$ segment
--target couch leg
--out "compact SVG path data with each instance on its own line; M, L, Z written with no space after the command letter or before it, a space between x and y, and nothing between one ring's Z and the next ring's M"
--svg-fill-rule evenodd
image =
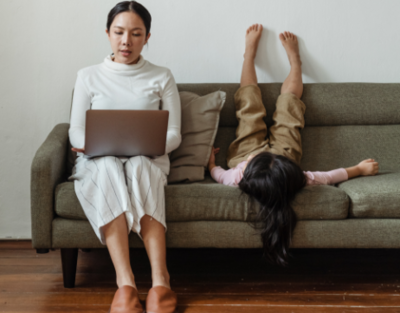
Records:
M38 254L42 254L49 253L49 249L36 249L36 253Z
M64 287L67 288L74 288L75 286L75 282L77 263L78 253L78 249L76 248L62 248L61 251L62 267L63 273Z

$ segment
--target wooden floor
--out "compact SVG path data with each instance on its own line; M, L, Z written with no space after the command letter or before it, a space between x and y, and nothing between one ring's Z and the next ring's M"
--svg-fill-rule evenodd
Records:
M179 312L195 313L200 312L277 312L342 312L400 312L400 250L293 250L293 259L288 268L281 268L269 265L262 260L261 250L183 249L169 249L168 254L168 262L173 290L178 294ZM63 287L60 256L60 251L51 251L47 254L38 255L31 247L30 242L10 242L0 241L0 312L107 312L116 289L115 274L109 255L105 249L79 252L76 288L67 290ZM151 286L150 269L144 249L132 249L131 253L132 263L141 299L145 299L148 290Z

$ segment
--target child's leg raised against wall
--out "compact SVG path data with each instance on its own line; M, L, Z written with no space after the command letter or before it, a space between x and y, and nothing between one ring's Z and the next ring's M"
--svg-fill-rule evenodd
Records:
M259 41L263 30L262 25L254 24L246 31L246 45L241 77L240 87L235 95L236 114L239 124L236 130L236 138L231 144L228 150L227 159L229 168L234 167L247 158L250 153L265 146L268 142L267 135L267 127L263 119L266 115L266 111L262 101L260 90L257 85L257 79L254 62L257 51Z
M300 131L304 126L304 121L305 105L300 99L303 92L303 87L300 56L297 37L293 34L289 32L285 32L278 35L287 53L291 68L289 75L285 80L281 88L281 94L277 101L275 112L273 116L274 124L270 129L270 144L272 153L280 154L285 156L300 164L302 153L301 135Z

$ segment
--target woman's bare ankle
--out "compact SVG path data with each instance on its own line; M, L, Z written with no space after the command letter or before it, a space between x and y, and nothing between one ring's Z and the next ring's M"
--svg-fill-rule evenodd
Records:
M163 286L168 288L172 288L170 286L170 276L168 272L166 271L162 271L164 272L152 273L152 285L153 287L158 286Z
M117 282L118 288L120 288L125 285L131 286L137 289L136 282L135 284L135 279L133 275L121 275L121 277L117 277Z

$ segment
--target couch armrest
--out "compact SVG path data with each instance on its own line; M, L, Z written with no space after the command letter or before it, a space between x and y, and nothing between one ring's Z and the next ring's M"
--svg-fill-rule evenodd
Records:
M68 143L69 138L68 134L69 124L63 123L55 126L46 139L37 151L33 160L31 168L31 214L32 236L32 244L34 248L51 248L52 244L51 240L52 236L52 223L54 216L54 194L56 186L65 179L65 175Z

